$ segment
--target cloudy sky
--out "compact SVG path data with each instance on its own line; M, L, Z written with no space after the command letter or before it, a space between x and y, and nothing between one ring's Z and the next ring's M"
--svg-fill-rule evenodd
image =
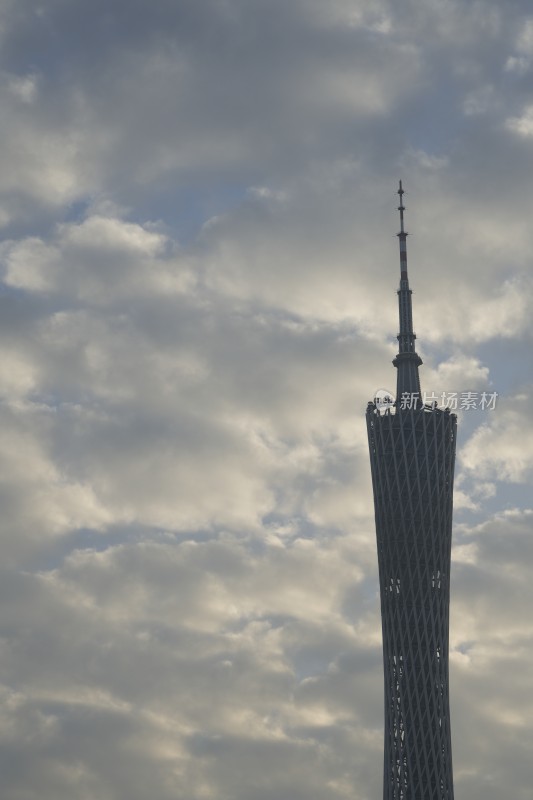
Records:
M459 411L450 658L456 800L530 800L533 735L532 471L533 145L533 15L523 0L76 0L0 0L0 466L1 474L0 749L2 800L376 800L382 791L383 701L377 562L364 410L377 388L394 388L399 267L396 181L404 180L411 280L424 390L498 393L496 409Z

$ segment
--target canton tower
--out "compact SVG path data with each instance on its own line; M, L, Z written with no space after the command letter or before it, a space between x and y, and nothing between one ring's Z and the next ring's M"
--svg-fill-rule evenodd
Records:
M398 354L393 362L397 370L397 401L387 406L375 401L368 404L366 415L374 499L382 618L385 711L383 800L453 800L453 784L450 727L448 665L450 566L453 486L457 419L450 411L422 403L418 370L422 362L416 351L412 319L412 303L407 270L406 232L404 226L403 188L400 180L400 262Z

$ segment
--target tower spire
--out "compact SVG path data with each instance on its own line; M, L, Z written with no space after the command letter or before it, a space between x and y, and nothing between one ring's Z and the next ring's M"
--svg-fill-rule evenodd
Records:
M405 192L400 179L398 194L400 198L398 209L400 213L400 230L398 234L400 251L400 285L398 290L399 306L399 333L397 337L399 344L399 352L393 362L394 366L398 369L397 380L397 391L396 395L398 406L405 394L412 396L415 405L420 405L420 383L418 369L422 362L415 350L415 342L416 336L413 329L412 314L412 292L409 287L407 264L407 233L404 227L404 213L403 196Z
M400 212L400 219L401 229L398 234L400 245L400 256L401 278L407 280L407 254L406 239L408 234L404 229L404 214L405 208L403 204L403 195L405 192L402 186L402 182L400 179L398 194L400 198L400 205L397 207Z

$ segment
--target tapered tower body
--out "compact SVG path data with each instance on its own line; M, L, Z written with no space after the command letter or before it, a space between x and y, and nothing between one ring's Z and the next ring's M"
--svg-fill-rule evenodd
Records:
M384 770L383 800L453 800L453 784L450 730L448 666L450 564L453 484L456 434L456 415L422 403L418 370L421 360L416 353L407 265L406 236L403 218L403 189L400 181L400 286L398 291L400 320L399 353L393 363L398 370L396 403L384 408L371 401L366 410L375 510L382 621L385 703Z

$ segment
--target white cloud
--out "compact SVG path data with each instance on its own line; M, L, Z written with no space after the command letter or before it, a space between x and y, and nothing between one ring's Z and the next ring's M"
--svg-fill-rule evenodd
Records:
M521 76L525 74L529 71L533 54L533 19L529 18L522 23L515 44L515 51L516 55L509 56L504 67L507 71L514 72Z
M481 426L468 441L462 452L462 462L465 468L481 479L487 478L513 482L528 481L533 467L533 431L529 422L530 412L530 395L501 398L497 414L491 415L490 421Z
M505 122L506 127L511 131L523 137L527 138L533 135L533 106L526 106L519 117L509 117Z
M31 103L36 99L38 85L37 76L33 74L29 74L24 76L15 76L10 79L9 84L10 91L23 103Z
M141 273L148 270L146 259L156 259L165 249L166 241L164 236L133 224L110 218L92 216L78 224L59 226L56 242L51 245L35 237L4 245L4 258L6 265L6 283L10 286L34 291L77 292L80 298L104 303L107 296L113 296L112 286L116 283L122 284L124 291L141 290L136 284L142 279ZM148 288L148 281L144 279L144 288Z

